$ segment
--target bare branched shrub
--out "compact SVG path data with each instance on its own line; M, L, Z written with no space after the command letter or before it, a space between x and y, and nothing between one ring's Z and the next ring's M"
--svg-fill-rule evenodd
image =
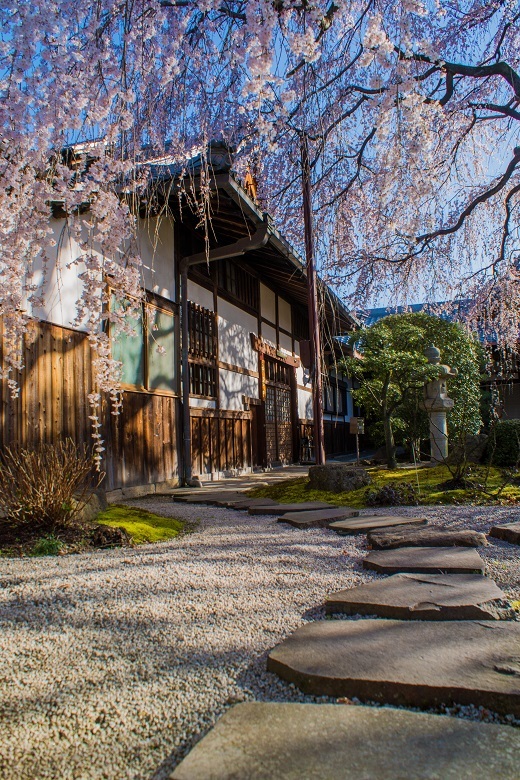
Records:
M366 490L365 497L367 506L398 506L417 505L419 499L417 488L411 483L404 482L402 483L391 483L378 488Z
M13 526L30 526L35 529L48 530L64 529L74 524L78 514L101 481L98 473L95 477L95 463L93 455L84 447L78 447L70 438L54 445L40 444L30 449L13 446L4 448L0 453L0 510L6 522Z

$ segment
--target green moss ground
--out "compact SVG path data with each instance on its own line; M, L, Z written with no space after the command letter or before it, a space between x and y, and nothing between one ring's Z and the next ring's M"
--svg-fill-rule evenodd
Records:
M96 517L96 522L113 527L119 526L124 528L130 535L135 544L152 543L174 538L186 530L186 524L178 519L160 516L139 508L116 505L112 505Z
M284 481L269 487L253 489L249 494L256 497L269 497L284 503L319 500L329 502L336 505L347 505L357 508L363 508L367 506L365 498L367 489L376 489L392 483L412 483L416 488L418 481L420 496L419 503L423 505L492 503L496 504L496 499L479 489L468 489L446 490L439 486L452 478L446 466L430 467L421 466L417 470L413 467L406 467L390 470L375 467L367 469L372 479L370 486L347 492L335 493L311 489L307 478L301 478ZM492 468L489 473L485 490L489 493L496 493L504 482L503 473L500 469ZM520 485L508 485L500 495L500 503L520 502ZM473 483L484 485L486 469L476 467L472 476Z

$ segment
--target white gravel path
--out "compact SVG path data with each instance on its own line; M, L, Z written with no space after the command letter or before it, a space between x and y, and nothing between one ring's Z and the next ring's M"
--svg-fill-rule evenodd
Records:
M151 498L134 503L143 508L201 523L194 534L166 543L138 548L41 559L0 559L0 777L4 780L94 780L98 778L160 780L167 777L178 761L231 703L246 699L300 701L312 700L264 670L267 651L304 622L321 615L320 606L326 593L375 578L359 568L366 549L365 536L343 537L322 529L302 531L277 523L273 517L251 517L243 512L209 507L172 504L169 499ZM483 551L491 574L512 598L520 599L520 550L501 541ZM469 526L487 531L492 523L517 520L518 513L507 509L427 508L426 512L435 524L449 519L453 527ZM398 512L418 513L412 508Z

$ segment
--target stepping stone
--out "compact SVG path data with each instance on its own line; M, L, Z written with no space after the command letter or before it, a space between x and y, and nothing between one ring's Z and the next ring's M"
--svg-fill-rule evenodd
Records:
M344 519L350 517L357 517L359 512L348 507L319 510L311 510L299 512L290 512L279 517L277 522L282 523L287 523L298 528L327 527L332 520Z
M334 507L330 503L315 501L310 501L291 504L276 504L269 507L269 512L262 511L262 507L251 507L249 510L249 514L256 515L262 514L279 515L283 515L289 512L296 512L308 510L317 510L333 508Z
M329 528L340 534L352 534L365 533L373 529L377 529L405 525L413 526L414 525L426 525L428 521L424 518L416 518L393 516L364 516L354 520L349 520L330 523Z
M373 549L394 549L402 547L447 547L451 546L468 547L475 547L484 546L488 544L484 534L471 530L455 530L431 528L421 529L404 527L393 530L387 530L383 529L370 531L368 535L368 541Z
M270 498L247 498L243 496L238 499L225 499L216 503L217 506L223 506L239 510L248 510L250 507L278 505L278 502Z
M484 775L502 780L517 780L520 748L520 731L509 726L471 722L452 717L393 709L331 704L272 703L249 702L238 704L229 710L173 771L170 780L272 780L277 777L286 780L339 780L434 780L473 780Z
M424 620L443 620L500 619L499 609L507 597L492 580L477 574L397 574L383 580L378 580L330 595L325 602L326 614L375 615L385 618Z
M429 548L402 548L395 550L371 551L363 561L364 568L387 574L400 573L448 573L455 574L474 573L485 574L485 563L474 549L445 547L431 547Z
M489 533L489 536L503 540L513 544L520 545L520 522L516 522L514 523L500 525L492 527Z
M481 706L505 714L520 716L520 621L398 621L365 618L358 620L325 620L304 625L273 650L268 657L268 669L307 693L318 696L353 697L396 705L416 706L428 708L456 704Z
M175 501L181 501L188 504L192 503L210 505L217 505L227 501L236 500L242 500L245 498L244 494L235 491L231 492L219 491L212 492L200 491L200 493L192 494L186 497L176 498Z

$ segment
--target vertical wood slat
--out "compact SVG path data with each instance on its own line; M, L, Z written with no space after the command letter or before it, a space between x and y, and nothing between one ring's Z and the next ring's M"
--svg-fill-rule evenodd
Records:
M211 473L211 458L210 435L210 422L208 418L201 418L201 465L202 473L206 474Z
M218 419L212 418L210 421L210 431L211 453L211 468L212 472L216 472L220 471L220 446L218 432L219 428Z

